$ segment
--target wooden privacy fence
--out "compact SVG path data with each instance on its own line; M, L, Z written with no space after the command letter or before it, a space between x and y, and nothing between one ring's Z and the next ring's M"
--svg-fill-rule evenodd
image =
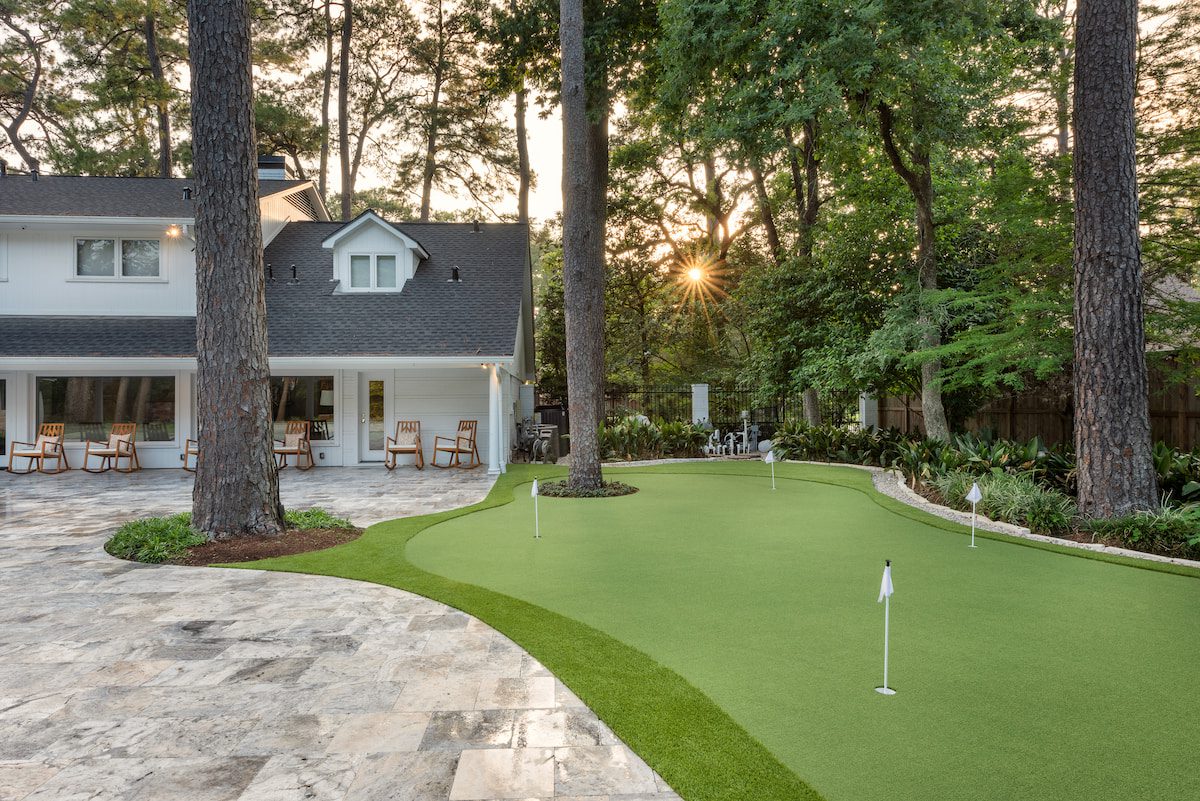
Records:
M994 400L977 411L963 422L963 429L974 432L989 428L999 438L1026 441L1036 436L1048 444L1073 441L1073 423L1072 400L1069 394L1042 390L1016 394ZM1191 450L1200 445L1200 387L1196 381L1169 385L1152 372L1149 398L1152 438L1182 450ZM906 432L923 432L924 428L919 395L885 396L879 399L879 427L884 428L894 427Z

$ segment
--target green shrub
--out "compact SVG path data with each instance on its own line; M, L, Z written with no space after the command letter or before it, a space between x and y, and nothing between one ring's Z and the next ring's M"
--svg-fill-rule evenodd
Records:
M106 550L116 557L147 563L159 563L184 555L188 547L205 543L205 536L191 528L191 513L181 513L167 517L145 518L128 522L121 526L106 544Z
M1188 559L1200 559L1200 504L1188 504L1180 506L1170 506L1165 504L1160 509L1149 512L1140 512L1116 518L1086 521L1081 528L1103 539L1116 541L1123 547L1135 550Z
M703 447L708 437L708 431L700 426L683 421L653 423L637 416L628 416L611 425L601 425L598 434L602 458L628 460L661 458L665 456L678 458L697 457L703 455Z
M317 507L304 510L286 510L284 515L286 524L289 528L302 530L307 529L354 528L353 523L347 519L336 517L326 510Z
M935 488L946 505L965 511L971 510L965 498L973 482L978 482L983 496L977 507L979 512L989 518L1027 527L1038 533L1056 535L1070 531L1077 513L1076 504L1070 497L1059 491L1043 487L1028 475L1004 473L997 468L992 472L977 477L966 469L953 470L930 478L928 484Z

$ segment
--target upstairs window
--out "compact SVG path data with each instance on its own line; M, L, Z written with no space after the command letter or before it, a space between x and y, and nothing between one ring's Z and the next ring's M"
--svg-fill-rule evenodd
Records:
M397 289L397 257L393 254L350 254L350 284L352 289Z
M161 277L160 241L155 239L125 238L78 238L76 244L75 277L90 279L156 279Z

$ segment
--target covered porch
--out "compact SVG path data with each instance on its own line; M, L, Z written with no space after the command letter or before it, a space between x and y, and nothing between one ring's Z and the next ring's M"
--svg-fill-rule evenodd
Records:
M511 360L447 359L407 360L348 358L330 359L272 358L271 400L276 439L282 440L288 421L308 421L314 462L317 467L383 467L386 437L395 435L397 421L418 421L425 466L433 464L436 437L454 437L461 420L477 421L476 442L483 470L494 475L504 470L511 452L517 419L533 412L520 407L533 394L524 392ZM0 455L7 466L9 442L33 442L42 423L65 423L65 450L71 468L82 467L86 440L104 440L113 422L137 422L137 453L142 468L181 468L186 440L196 437L197 404L194 359L74 359L0 360ZM411 455L398 460L405 473L415 472ZM448 458L442 453L437 461L444 465Z

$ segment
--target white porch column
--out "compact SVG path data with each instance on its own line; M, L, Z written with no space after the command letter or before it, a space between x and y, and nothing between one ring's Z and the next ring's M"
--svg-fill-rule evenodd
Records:
M501 429L503 425L503 419L501 405L501 395L500 372L498 364L491 364L488 371L489 387L489 417L488 440L488 474L500 474L502 461L501 452Z
M709 384L692 384L692 423L706 423L709 419Z

